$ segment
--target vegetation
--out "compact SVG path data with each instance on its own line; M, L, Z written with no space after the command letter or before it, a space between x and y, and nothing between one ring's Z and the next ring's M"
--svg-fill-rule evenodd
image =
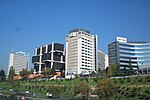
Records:
M45 77L46 77L51 74L51 68L49 68L45 67L43 71L44 78Z
M1 68L0 75L0 81L5 81L6 79L5 71L2 69Z
M103 79L97 84L96 89L96 93L99 97L100 98L106 97L107 99L108 100L108 98L114 94L115 92L115 85L113 81L109 79Z
M29 74L30 74L29 70L28 72L27 69L21 69L23 70L19 72L21 73L19 73L21 77L22 75L23 79L27 79Z
M84 81L85 82L80 82L80 83L75 85L75 95L78 94L82 95L83 96L88 96L89 95L90 87L88 83Z
M15 68L14 70L13 66L11 66L9 71L8 80L13 80L13 79L15 75Z
M69 98L75 97L80 99L84 98L83 97L88 96L89 96L89 94L93 95L97 95L100 97L96 99L100 99L105 100L105 99L116 100L127 100L130 98L132 98L134 100L138 100L142 99L148 100L150 97L150 76L134 76L136 77L118 78L112 78L114 79L106 78L99 78L101 77L93 78L80 78L65 80L66 79L52 80L40 80L39 81L40 77L35 79L29 80L25 80L9 81L5 81L0 83L0 87L3 88L7 90L12 89L22 91L27 91L34 92L38 94L42 94L44 95L48 92L53 94L55 96L63 96ZM82 97L83 98L79 98L80 97Z

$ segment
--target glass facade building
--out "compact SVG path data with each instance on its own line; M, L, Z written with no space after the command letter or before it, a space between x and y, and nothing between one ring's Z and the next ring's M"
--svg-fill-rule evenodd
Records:
M146 73L150 72L150 43L146 42L128 42L126 38L118 37L117 37L115 42L111 43L108 45L109 57L109 62L110 66L112 64L119 64L121 69L125 68L123 67L129 67L127 66L131 65L133 69L138 69L139 67L139 69Z

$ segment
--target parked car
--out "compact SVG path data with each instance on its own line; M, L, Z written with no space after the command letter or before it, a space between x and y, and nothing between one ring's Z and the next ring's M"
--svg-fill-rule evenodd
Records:
M14 90L13 89L9 89L10 92L14 92Z
M31 93L29 91L25 91L26 95L27 94Z
M0 92L0 96L3 96L2 92L1 94Z

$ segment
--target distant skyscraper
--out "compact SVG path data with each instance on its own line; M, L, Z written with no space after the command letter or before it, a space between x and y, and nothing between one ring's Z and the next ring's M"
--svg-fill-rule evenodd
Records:
M19 74L19 72L23 69L27 69L28 71L29 63L29 54L27 54L24 52L18 51L20 52L17 52L13 53L15 52L10 53L9 58L8 71L8 75L9 73L10 68L12 65L15 70L15 74Z
M88 31L84 29L80 28L76 28L78 29L75 29L69 32L69 33L66 38L66 74L68 74L72 73L77 74L86 73L90 71L94 71L98 69L98 64L97 59L98 61L97 54L98 45L97 40L97 35L93 35Z
M124 67L128 67L129 65L130 64L134 70L135 69L140 68L140 69L148 71L149 70L150 72L150 43L146 42L128 42L126 38L118 37L117 37L115 42L113 42L108 45L109 55L109 63L110 65L115 64L121 65L120 66L120 68L123 69Z
M106 68L107 66L108 68L108 55L105 55L102 51L98 50L98 69L101 69L102 70Z
M105 70L109 65L109 60L108 55L105 55Z
M65 51L64 46L63 44L55 43L51 43L53 44L49 44L47 45L41 46L35 49L35 53L33 57L32 58L32 62L34 65L34 70L35 68L36 72L41 73L42 73L42 72L44 68L44 67L53 68L54 66L55 70L56 71L57 71L61 72L65 70L64 67L65 69Z

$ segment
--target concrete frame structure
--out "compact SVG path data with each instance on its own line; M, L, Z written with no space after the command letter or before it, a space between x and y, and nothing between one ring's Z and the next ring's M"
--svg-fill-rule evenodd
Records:
M47 45L41 46L35 49L35 52L33 57L32 58L32 63L34 64L34 68L36 72L33 73L37 73L41 74L43 69L46 67L51 68L55 67L55 71L57 71L61 72L65 70L64 67L65 69L65 52L64 45L59 43L51 43L53 44L49 44Z

